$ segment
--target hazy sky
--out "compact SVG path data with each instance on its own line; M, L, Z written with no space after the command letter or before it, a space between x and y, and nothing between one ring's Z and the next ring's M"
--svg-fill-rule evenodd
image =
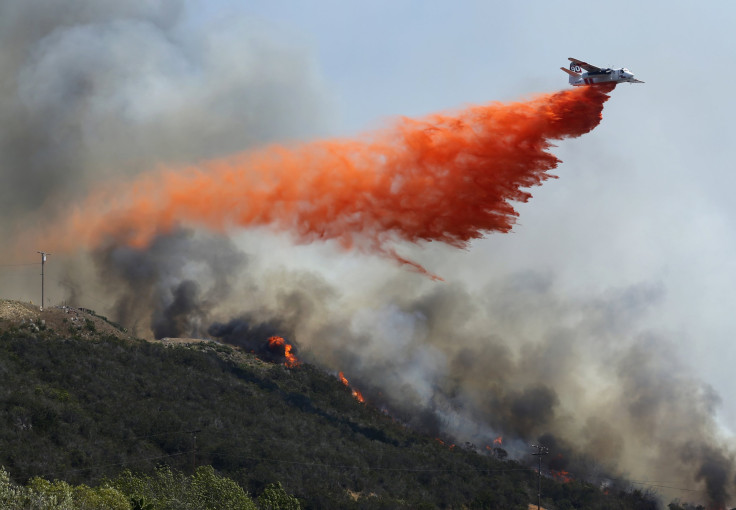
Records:
M311 52L332 100L329 135L343 136L382 126L393 116L422 114L496 100L506 101L567 87L567 77L558 67L567 65L567 57L576 57L601 66L626 66L647 84L619 86L605 107L603 123L591 134L561 144L556 153L563 161L557 172L560 178L532 191L535 198L520 207L521 217L512 235L493 235L463 252L430 247L433 269L447 279L483 286L483 266L511 273L532 269L553 274L558 286L570 292L593 296L636 284L659 288L661 299L647 310L651 328L668 336L705 381L713 385L724 400L721 415L725 425L736 420L736 401L732 381L732 360L736 359L733 283L736 278L734 222L736 207L731 197L734 181L729 144L735 133L732 88L736 47L729 33L736 7L731 1L697 4L690 2L460 2L396 1L356 2L332 1L286 2L269 0L249 2L247 7L236 1L208 2L206 10L194 10L193 23L212 23L236 15L250 15Z

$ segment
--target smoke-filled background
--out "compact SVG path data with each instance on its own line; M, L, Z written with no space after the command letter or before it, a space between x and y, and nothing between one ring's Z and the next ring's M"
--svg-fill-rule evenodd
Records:
M381 255L344 250L337 241L297 244L289 233L275 233L266 226L215 233L192 227L157 236L144 250L112 242L68 255L50 255L47 265L47 300L89 307L110 315L143 336L209 336L250 346L257 336L281 335L299 346L299 357L345 373L354 386L399 417L426 430L483 446L503 434L513 455L524 456L526 442L544 440L558 456L555 467L581 477L605 474L672 487L702 490L703 494L660 489L670 496L711 502L713 507L736 501L731 424L736 418L732 386L734 247L733 174L728 142L734 133L730 67L736 49L728 38L732 5L706 10L683 4L584 3L493 6L485 2L440 6L426 3L256 2L130 2L5 0L0 5L0 234L3 240L0 264L34 263L45 247L14 242L70 213L97 187L128 180L159 167L182 168L276 142L285 144L384 129L397 114L415 118L494 100L513 101L567 87L567 76L557 69L570 55L600 65L626 66L647 84L617 87L606 104L602 124L580 139L558 142L559 178L532 189L531 201L515 206L520 215L513 232L475 240L463 251L440 243L394 245L398 253L444 279L438 283ZM38 301L38 266L0 266L0 296Z

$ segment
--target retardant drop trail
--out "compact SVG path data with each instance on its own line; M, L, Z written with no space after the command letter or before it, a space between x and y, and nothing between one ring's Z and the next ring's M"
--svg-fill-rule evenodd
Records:
M532 196L527 189L555 176L549 173L561 161L549 152L552 141L586 134L601 122L603 105L614 86L584 87L538 96L529 101L472 106L454 115L435 114L423 119L400 118L393 127L354 139L325 140L289 147L275 145L186 168L167 168L141 176L133 182L94 192L63 224L50 230L55 252L81 247L93 248L108 242L144 247L156 236L183 224L222 231L237 227L268 226L277 230L291 232L300 243L334 239L346 248L383 254L422 270L419 266L398 256L391 246L394 241L439 241L459 248L489 232L509 232L518 216L511 202L525 202Z

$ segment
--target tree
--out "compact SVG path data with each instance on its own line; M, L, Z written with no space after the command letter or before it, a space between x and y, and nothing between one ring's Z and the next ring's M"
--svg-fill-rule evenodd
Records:
M99 487L93 488L84 485L80 485L73 488L72 495L75 506L75 510L95 510L103 508L107 510L129 510L131 506L125 496L121 492L114 488L104 485Z
M192 477L187 490L187 506L193 509L216 510L256 510L256 506L245 491L233 480L217 475L211 466L200 466Z
M154 506L152 502L147 501L144 497L133 497L130 498L131 510L154 510Z
M12 482L7 471L0 465L0 508L9 509L22 508L25 492L24 488L17 485Z
M280 482L276 482L267 486L262 494L258 498L258 504L261 510L300 510L301 506L297 498L286 493Z
M67 482L61 481L50 482L44 479L37 477L33 477L28 483L26 487L26 492L28 503L28 508L36 510L76 510L74 505L72 488Z
M211 466L200 466L193 475L188 477L165 466L158 467L153 476L134 474L127 469L110 483L133 501L133 510L147 510L146 503L157 510L256 510L256 505L242 488L233 480L217 475Z

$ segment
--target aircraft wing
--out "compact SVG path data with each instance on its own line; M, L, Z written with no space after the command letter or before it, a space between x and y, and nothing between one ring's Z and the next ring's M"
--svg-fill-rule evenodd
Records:
M600 72L602 69L598 67L592 65L580 60L573 58L569 58L570 61L578 65L582 68L589 72Z

